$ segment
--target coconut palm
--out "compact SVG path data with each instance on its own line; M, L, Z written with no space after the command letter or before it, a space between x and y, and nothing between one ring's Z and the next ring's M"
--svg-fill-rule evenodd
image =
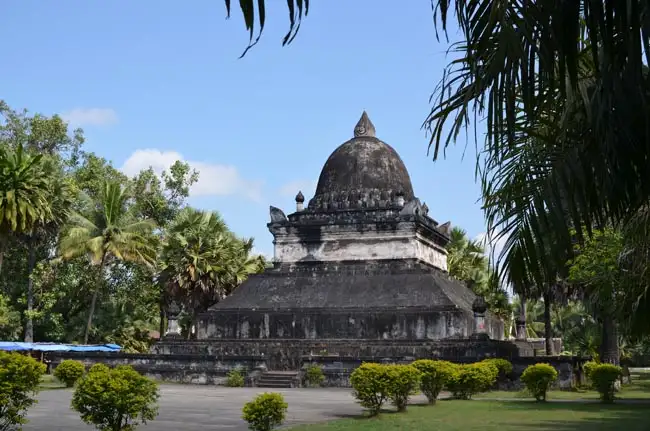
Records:
M218 213L190 208L184 208L165 233L165 242L161 255L161 269L158 279L165 297L165 302L178 301L190 316L191 324L195 324L197 315L229 294L250 274L264 270L264 260L250 255L253 244L252 240L241 240L231 233Z
M97 276L88 313L86 329L84 335L84 343L88 342L98 295L103 283L105 268L113 261L125 261L144 264L153 268L156 257L156 241L152 233L156 223L149 220L133 220L127 210L127 202L130 198L128 191L121 184L113 182L106 182L103 187L101 197L87 217L81 214L72 215L69 226L59 244L59 253L60 259L67 260L86 255L97 268Z
M47 222L51 215L48 174L42 155L29 153L24 150L22 145L18 145L15 149L5 146L0 147L0 271L1 271L5 251L10 236L17 236L31 233L37 224Z

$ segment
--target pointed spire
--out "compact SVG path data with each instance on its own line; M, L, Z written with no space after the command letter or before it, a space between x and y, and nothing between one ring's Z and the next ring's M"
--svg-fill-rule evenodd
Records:
M367 136L372 137L376 136L375 132L375 128L368 116L365 109L360 119L354 129L354 137Z

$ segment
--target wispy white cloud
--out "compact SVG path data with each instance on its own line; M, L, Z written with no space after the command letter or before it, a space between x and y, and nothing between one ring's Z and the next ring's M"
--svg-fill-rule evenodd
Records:
M115 124L118 122L118 117L115 111L110 108L76 108L61 114L60 115L62 119L75 126L105 126Z
M187 162L191 167L199 172L199 180L190 189L191 196L208 196L212 195L221 196L239 195L254 201L262 201L262 182L250 180L243 178L235 166L209 163L187 160L179 153L175 151L164 151L157 149L140 149L133 152L124 163L121 170L128 175L133 176L142 170L151 167L159 174L170 167L173 163L179 160Z

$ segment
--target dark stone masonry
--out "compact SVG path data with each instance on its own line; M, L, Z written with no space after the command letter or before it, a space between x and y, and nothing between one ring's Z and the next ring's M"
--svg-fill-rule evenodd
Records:
M478 298L465 285L447 276L446 247L449 240L450 223L440 224L428 215L428 206L415 197L407 169L395 150L375 136L375 129L365 111L354 130L354 137L337 148L327 160L321 172L315 194L305 209L302 191L296 195L296 211L286 216L282 210L271 206L271 222L267 225L274 238L275 266L261 274L252 276L231 294L199 318L196 337L207 346L229 340L304 340L304 345L339 340L357 348L369 342L377 342L396 350L387 356L401 356L401 344L430 346L430 341L469 337L476 331L474 303ZM479 331L496 340L503 339L503 322L488 312L484 317ZM293 343L297 348L286 354L295 356L294 364L306 350Z
M229 296L198 317L195 340L183 340L178 330L177 313L170 310L168 335L153 347L151 355L105 354L72 355L88 362L129 363L148 375L164 380L191 383L221 384L229 370L239 368L246 371L248 385L255 385L259 376L269 371L298 372L311 362L323 366L327 386L349 386L349 373L363 361L386 362L406 362L422 358L437 358L460 362L472 362L493 356L511 360L520 374L525 364L538 362L537 358L523 357L535 353L535 348L524 340L504 341L504 323L486 309L485 301L447 273L447 246L451 227L449 222L441 224L429 216L429 207L416 197L407 169L396 151L376 137L374 126L364 112L354 130L354 137L335 149L323 167L314 196L305 207L303 191L297 191L295 211L287 216L280 208L271 207L268 227L274 238L274 266L260 274L251 276ZM580 360L568 357L543 358L560 370L559 386L566 387L580 375ZM56 354L53 360L54 365L69 354Z

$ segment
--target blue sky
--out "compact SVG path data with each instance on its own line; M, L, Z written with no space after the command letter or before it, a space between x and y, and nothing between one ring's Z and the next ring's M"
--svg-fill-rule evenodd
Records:
M3 3L0 19L0 34L4 42L0 72L0 97L12 106L46 114L58 113L86 131L87 147L131 174L151 165L160 170L180 157L201 171L201 180L192 191L191 205L220 211L236 234L255 238L257 250L272 255L272 238L266 227L269 205L279 206L289 213L296 207L293 198L299 189L310 199L324 161L336 147L352 136L353 127L365 108L376 127L378 137L392 145L400 154L410 172L416 195L430 207L430 215L440 222L450 220L476 237L486 230L478 199L481 191L474 178L474 149L471 143L463 161L464 139L442 159L434 163L427 155L427 138L420 126L430 110L429 97L449 59L445 53L448 43L436 41L429 0L410 0L397 5L393 0L340 0L314 1L295 43L282 49L280 42L289 25L285 2L272 0L262 41L244 59L237 59L249 40L238 8L231 19L226 21L223 0L164 1L10 0Z

